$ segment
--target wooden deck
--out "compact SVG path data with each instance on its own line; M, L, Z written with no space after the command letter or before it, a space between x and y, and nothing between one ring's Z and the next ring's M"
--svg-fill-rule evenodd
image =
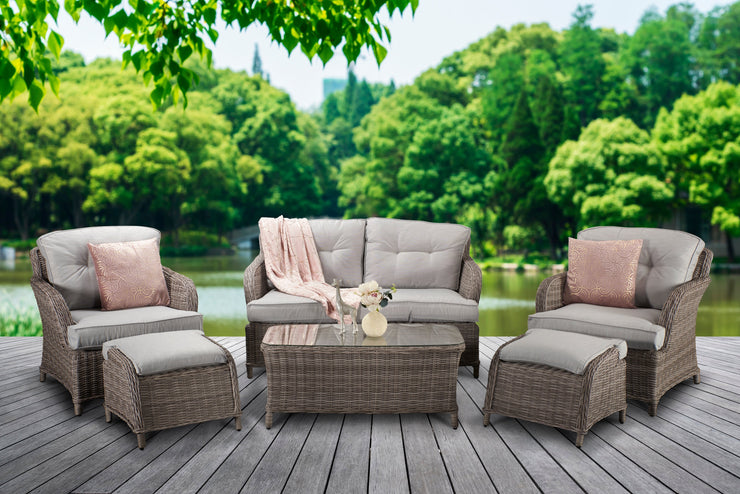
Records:
M481 338L482 370L477 381L467 367L460 370L458 385L460 428L451 430L447 414L351 415L276 414L273 429L265 429L266 376L260 370L251 381L246 378L244 338L217 338L234 354L239 369L244 428L238 433L232 421L215 421L150 434L145 450L137 450L135 437L121 420L105 423L100 399L89 403L80 417L74 417L70 395L52 377L44 383L38 382L41 338L0 338L0 493L42 492L57 493L157 492L254 493L293 492L436 492L478 493L557 492L637 492L740 493L740 338L699 338L698 346L702 385L681 384L662 399L656 418L649 417L643 404L630 403L626 424L619 424L616 414L594 426L580 451L574 445L575 434L527 422L492 416L493 427L483 428L481 411L490 359L505 338Z

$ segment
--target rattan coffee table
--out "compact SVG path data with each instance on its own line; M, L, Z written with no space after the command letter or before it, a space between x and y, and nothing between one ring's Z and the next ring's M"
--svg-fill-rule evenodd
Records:
M268 386L265 422L267 428L272 427L273 413L450 413L452 428L458 426L456 395L456 388L459 358L465 347L463 338L456 326L437 324L389 324L386 334L381 338L366 338L361 329L355 336L351 331L340 334L338 325L284 325L270 327L262 341L261 348L265 358Z

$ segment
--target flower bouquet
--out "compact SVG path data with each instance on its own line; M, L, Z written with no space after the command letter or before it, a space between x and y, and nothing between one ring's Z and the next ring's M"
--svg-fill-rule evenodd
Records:
M369 312L362 318L362 328L366 335L370 337L379 337L383 335L387 328L387 319L380 312L380 308L388 305L389 300L392 300L392 294L396 291L395 284L388 290L382 289L375 280L359 285L357 293L360 297L360 302Z

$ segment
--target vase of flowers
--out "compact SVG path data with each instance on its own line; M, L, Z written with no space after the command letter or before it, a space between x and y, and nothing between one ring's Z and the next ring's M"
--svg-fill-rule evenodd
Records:
M368 309L368 313L363 317L361 324L364 332L368 337L379 337L383 335L387 328L387 320L384 315L380 312L380 307L385 307L392 298L392 294L396 291L395 284L389 290L383 290L375 280L361 284L358 288L357 294L359 295L363 306Z

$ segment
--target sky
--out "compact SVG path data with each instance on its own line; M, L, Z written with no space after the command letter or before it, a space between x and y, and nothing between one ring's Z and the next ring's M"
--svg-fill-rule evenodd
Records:
M591 0L586 2L573 0L421 0L414 16L409 9L401 16L397 13L387 21L392 37L386 58L379 68L372 54L364 53L355 65L355 75L370 82L389 83L392 78L398 86L411 83L419 74L440 63L442 59L490 33L498 26L508 28L519 23L531 24L545 22L557 31L567 28L578 4L589 3L594 6L593 27L612 27L618 32L633 33L645 11L653 7L663 14L670 5L678 4L680 0L655 0L651 2L632 0ZM298 47L290 57L286 49L269 40L267 28L256 24L244 31L221 26L219 39L213 48L214 67L251 72L255 46L258 45L263 68L273 85L286 91L300 110L309 110L318 106L323 100L323 78L346 78L347 64L340 50L324 68L317 56L311 63ZM103 28L90 18L83 18L76 26L69 16L60 14L59 31L65 38L64 48L81 53L87 62L99 57L121 58L121 51L114 36L106 40ZM692 4L704 14L717 5L726 5L732 1L696 0Z

